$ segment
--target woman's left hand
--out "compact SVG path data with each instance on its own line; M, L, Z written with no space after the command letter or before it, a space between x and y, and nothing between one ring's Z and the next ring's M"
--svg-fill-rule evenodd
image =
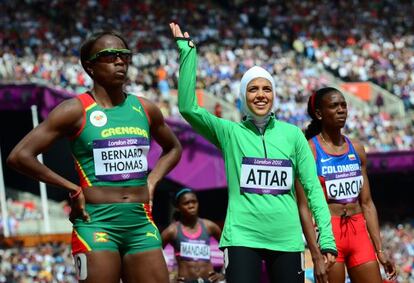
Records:
M326 258L320 254L315 257L312 256L312 259L314 267L314 277L316 278L316 282L321 283L327 283L328 277L328 275L326 263Z
M147 182L147 186L149 194L149 200L148 202L152 208L154 194L155 192L155 185L151 182L148 180Z
M386 273L389 280L393 280L396 278L397 274L395 266L389 259L387 255L383 254L385 253L381 251L377 253L377 257L379 261L382 265Z
M81 191L77 197L71 200L71 211L69 216L69 220L73 223L74 223L75 219L80 217L83 221L88 222L90 221L90 217L88 213L86 212L85 207L85 198L82 191Z
M213 282L217 282L221 281L225 279L223 274L215 272L216 271L213 271L209 272L209 278L208 276L209 281Z
M330 268L336 263L336 256L334 254L327 252L327 253L323 255L326 267L327 272L329 272Z

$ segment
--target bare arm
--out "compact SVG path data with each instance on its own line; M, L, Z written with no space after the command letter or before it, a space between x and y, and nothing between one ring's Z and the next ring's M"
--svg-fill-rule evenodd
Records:
M335 264L335 257L331 255L324 257L321 252L318 245L314 228L311 212L309 208L303 188L299 181L296 178L295 183L295 190L297 199L297 203L301 222L303 232L305 236L307 243L308 248L309 248L314 266L315 275L318 283L324 283L328 282L328 276L327 272L331 265Z
M43 121L40 125L28 133L14 148L7 159L7 164L14 169L27 176L54 186L63 188L71 192L75 192L79 190L79 186L62 177L38 161L37 155L46 151L56 140L65 136L73 135L81 126L83 115L83 109L79 100L74 98L63 102L54 109L49 115L47 119Z
M32 178L46 183L50 185L63 188L67 190L76 197L72 199L70 221L79 216L88 222L89 216L85 210L85 199L79 186L62 177L46 166L38 161L37 155L46 151L56 140L65 136L72 136L80 129L83 119L83 108L81 103L78 99L74 98L63 102L57 106L41 124L26 135L15 147L10 154L7 160L8 165L21 173Z
M298 128L298 135L296 147L297 156L296 161L298 165L296 175L302 186L308 202L311 211L319 230L319 243L322 253L329 255L336 255L337 253L334 236L332 231L331 218L330 212L319 180L318 180L315 162L315 158L312 152L312 147L309 147L309 142L307 142L302 132Z
M296 178L295 183L295 189L297 200L298 209L299 211L302 228L304 234L310 251L312 255L312 257L321 255L317 242L316 236L313 223L312 216L307 203L306 197L304 193L303 188L299 181Z
M163 177L169 173L179 161L181 157L182 149L181 145L175 135L165 122L161 112L156 105L146 99L142 99L143 105L151 119L151 124L150 129L151 135L162 148L162 152L160 157L155 166L148 177L148 187L150 195L150 201L152 200L155 188Z
M382 246L380 236L380 232L377 213L376 208L372 200L370 190L369 181L367 176L366 165L366 154L364 149L359 143L353 142L355 148L358 154L361 161L362 172L363 180L363 186L361 190L360 195L359 201L362 208L363 213L366 220L368 230L372 241L377 252L382 249Z
M378 217L376 208L373 202L371 195L366 165L367 163L367 159L365 151L363 147L359 142L353 141L353 144L356 150L361 161L361 165L363 180L363 186L361 190L360 195L359 201L365 218L368 231L371 239L373 243L379 260L383 266L389 278L394 278L396 275L396 270L394 265L390 261L387 256L383 253L380 232Z
M217 241L220 241L222 231L221 230L219 226L215 223L214 222L207 219L203 219L205 225L208 230L209 234L214 237Z
M221 234L222 232L219 226L215 223L207 219L203 219L205 225L210 235L214 237L217 241L220 241ZM222 272L218 273L213 270L210 273L209 271L209 275L208 279L212 282L220 282L225 279L223 272L224 271L224 265L222 271Z
M175 223L171 223L161 234L162 242L162 247L165 248L168 244L172 243L175 238L176 238L177 231L177 227Z
M297 199L297 203L303 232L305 236L309 249L313 257L318 257L321 255L319 247L317 243L316 235L313 223L311 211L310 211L304 190L302 185L297 178L295 181L295 191ZM312 143L308 143L311 149L313 154L315 155L315 150Z

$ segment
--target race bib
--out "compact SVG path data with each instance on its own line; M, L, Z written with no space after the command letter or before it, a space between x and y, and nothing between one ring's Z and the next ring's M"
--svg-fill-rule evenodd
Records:
M240 182L240 187L242 192L261 194L271 194L275 195L288 193L291 189L293 182L292 164L290 160L280 159L252 158L243 157L242 162Z
M210 260L210 247L208 244L204 243L185 242L181 242L180 247L180 257L189 259L194 260Z
M99 140L93 141L93 151L96 179L104 181L116 181L142 178L147 174L148 166L147 157L149 149L149 140L145 138L137 138L123 138Z
M360 170L358 170L349 172L329 174L325 176L325 184L329 202L344 203L352 203L357 201L360 192L362 188L363 182L363 177Z

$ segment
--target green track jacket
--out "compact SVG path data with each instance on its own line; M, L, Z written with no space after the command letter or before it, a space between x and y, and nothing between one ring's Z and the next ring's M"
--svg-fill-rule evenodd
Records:
M303 134L299 128L271 117L262 135L251 121L234 122L216 117L203 108L198 106L195 94L196 80L197 58L196 48L191 48L187 40L177 39L180 55L180 68L178 88L178 106L182 115L198 133L214 144L221 150L225 163L229 197L226 219L220 243L221 248L229 246L240 246L273 250L295 252L304 250L304 243L294 188L294 179L298 177L304 187L307 198L320 232L320 245L322 250L336 251L335 243L330 222L330 213L321 186L317 177L314 157Z

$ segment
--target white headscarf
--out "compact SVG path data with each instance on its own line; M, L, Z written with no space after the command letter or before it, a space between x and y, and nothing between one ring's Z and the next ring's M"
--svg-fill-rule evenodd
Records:
M258 66L254 66L245 72L241 80L240 87L240 93L239 93L242 104L241 105L242 114L246 116L248 120L252 120L255 125L262 131L262 130L266 125L275 106L276 99L275 94L275 83L273 78L270 73L263 68ZM272 85L273 99L273 104L268 113L263 116L259 116L253 113L249 108L246 101L247 86L250 82L257 78L264 78L268 80Z

